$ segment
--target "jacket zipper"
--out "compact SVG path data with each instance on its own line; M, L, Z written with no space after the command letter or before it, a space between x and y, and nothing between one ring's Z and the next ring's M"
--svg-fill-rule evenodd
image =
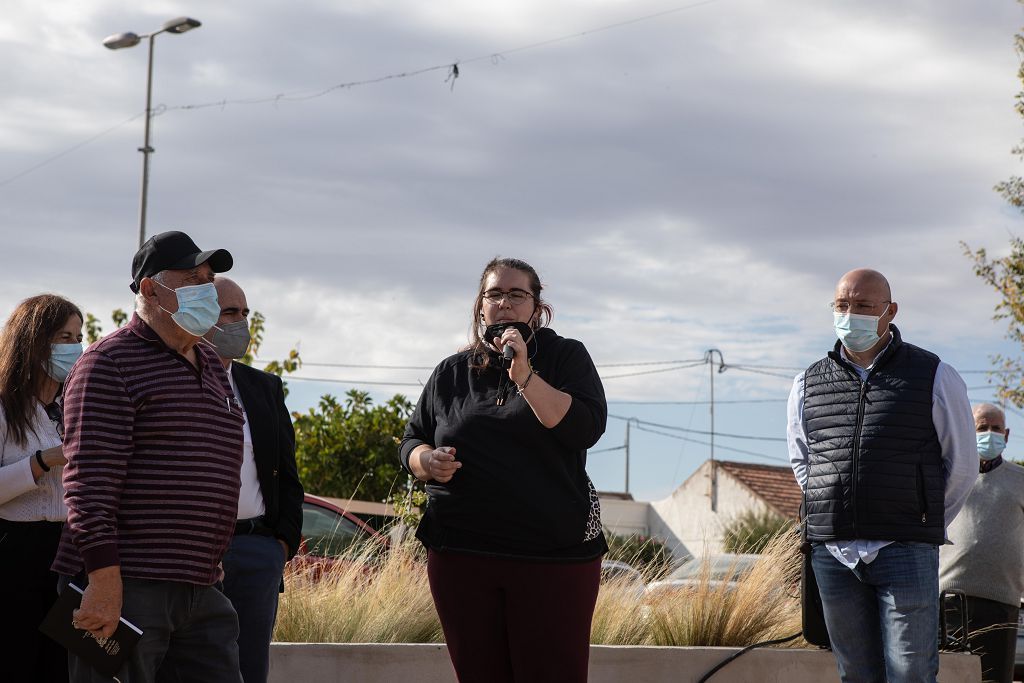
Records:
M853 533L855 538L857 538L858 507L857 488L857 482L859 474L860 439L863 426L863 421L865 409L866 393L868 386L866 380L861 382L860 395L858 405L854 438L852 480L853 525Z
M917 483L920 511L921 509L921 524L925 525L927 521L927 509L928 511L926 492L924 481L923 466L918 462L917 469Z

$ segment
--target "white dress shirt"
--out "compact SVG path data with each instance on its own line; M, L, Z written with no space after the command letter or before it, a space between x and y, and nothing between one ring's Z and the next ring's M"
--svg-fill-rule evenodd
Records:
M955 369L940 360L933 385L932 418L940 446L945 478L944 505L944 523L947 528L963 506L978 475L978 459L974 423L966 385ZM806 426L803 419L804 374L802 371L795 379L790 393L787 410L787 433L790 463L801 489L806 489L808 457ZM880 549L894 541L861 539L839 541L826 543L826 547L839 562L852 569L862 560L866 564L874 561ZM842 359L849 361L863 382L873 367L874 361L864 369L848 358L842 346L840 352ZM875 359L887 349L887 344Z
M240 473L241 479L241 485L237 515L238 520L260 517L265 514L265 504L260 488L255 460L247 410L240 395L230 367L227 372L232 390L238 402L242 407L244 419L243 430L243 460Z
M32 475L31 463L36 450L45 450L62 444L60 438L42 403L36 400L31 426L25 445L20 445L8 437L6 421L0 409L0 518L10 521L64 521L68 515L63 499L63 488L61 482L63 467L51 467L50 472L44 472L37 482Z

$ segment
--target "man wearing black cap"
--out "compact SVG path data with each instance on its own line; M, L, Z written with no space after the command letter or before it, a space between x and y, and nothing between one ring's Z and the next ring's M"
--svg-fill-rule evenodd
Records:
M239 683L238 620L229 600L214 586L222 577L220 562L235 527L243 443L243 415L216 352L199 339L215 324L220 312L213 277L232 267L232 256L225 250L201 251L184 232L166 232L150 238L133 258L131 288L136 294L136 312L129 324L91 346L76 365L65 384L65 496L68 518L53 569L68 580L89 582L72 625L97 637L111 637L121 616L142 629L142 638L117 676L121 683L157 680ZM72 682L108 681L83 661L71 655L68 668Z

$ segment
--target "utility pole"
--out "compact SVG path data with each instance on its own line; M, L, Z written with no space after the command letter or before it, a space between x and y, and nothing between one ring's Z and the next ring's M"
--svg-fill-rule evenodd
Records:
M714 419L714 386L715 368L714 355L718 355L718 374L724 372L727 366L720 350L716 349L708 349L705 353L704 360L709 364L710 390L710 462L711 472L709 486L709 494L711 510L717 512L717 477L714 447L715 424Z
M630 429L631 425L635 420L638 424L639 422L638 418L632 417L626 421L625 444L624 442L625 456L625 485L624 492L629 494L630 462Z

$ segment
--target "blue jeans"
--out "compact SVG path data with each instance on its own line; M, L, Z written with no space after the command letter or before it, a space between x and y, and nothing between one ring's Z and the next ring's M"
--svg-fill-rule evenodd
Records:
M852 570L836 560L822 543L814 543L812 550L812 564L822 601L825 621L841 679L845 683L935 683L938 671L938 547L934 544L897 542L881 549L874 561L868 564L861 561Z
M238 647L243 683L266 683L269 669L269 647L275 623L285 558L284 548L276 538L260 535L235 535L222 561L225 574L224 581L224 593L230 600L238 615L239 623Z
M117 677L122 683L241 683L237 647L238 621L230 602L217 587L170 581L124 578L122 616L142 630L143 635ZM111 679L98 673L86 662L69 653L68 660L69 678L72 683L109 683ZM60 590L65 590L69 579L65 575L58 583Z

